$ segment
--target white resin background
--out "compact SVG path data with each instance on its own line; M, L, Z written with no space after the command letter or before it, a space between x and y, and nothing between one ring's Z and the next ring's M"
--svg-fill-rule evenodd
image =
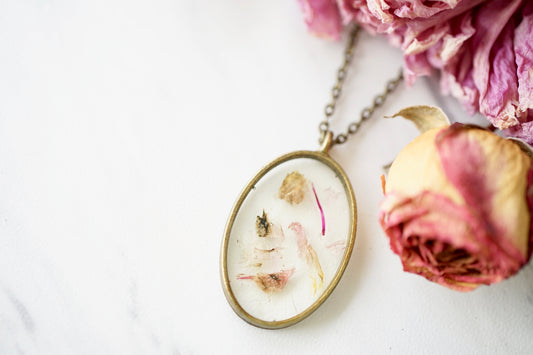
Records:
M533 267L531 263L514 278L464 295L403 272L377 222L381 190L381 166L391 161L399 150L417 134L409 122L377 118L363 127L359 135L331 152L352 181L358 204L358 232L351 261L334 293L312 316L292 327L272 332L252 327L236 316L225 300L219 278L219 252L225 223L236 198L250 178L266 163L289 151L317 148L318 128L344 45L308 35L296 0L255 1L159 0L43 0L37 1L1 0L0 9L0 354L384 354L529 354L533 348ZM385 40L363 35L359 42L347 85L333 124L335 130L343 129L398 70L402 60L398 50L390 47ZM432 80L420 80L412 88L393 95L376 116L390 115L405 106L419 104L441 105L454 120L470 120L454 100L441 98Z

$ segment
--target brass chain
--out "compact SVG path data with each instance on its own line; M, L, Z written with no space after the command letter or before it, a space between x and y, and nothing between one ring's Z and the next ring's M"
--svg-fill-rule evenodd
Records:
M356 39L360 29L357 25L352 30L345 50L343 63L337 72L337 80L331 91L331 101L326 105L324 110L325 116L324 120L320 122L319 126L320 138L319 140L321 144L326 135L330 130L329 120L334 113L339 97L340 97L343 85L346 78L347 70L353 58L353 50L355 46ZM342 144L346 142L350 135L356 133L364 122L370 119L377 108L383 105L388 96L395 90L404 77L401 71L398 76L388 81L383 92L375 97L371 105L363 109L360 114L360 119L349 124L345 133L340 133L333 137L332 144Z

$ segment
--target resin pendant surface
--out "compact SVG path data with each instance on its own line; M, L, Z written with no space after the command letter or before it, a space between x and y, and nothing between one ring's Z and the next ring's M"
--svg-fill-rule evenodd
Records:
M340 166L324 152L300 151L282 156L269 164L256 175L241 194L234 207L226 227L222 248L221 265L222 282L226 297L234 310L241 318L258 327L274 329L289 326L305 318L321 305L334 289L347 266L354 244L356 228L356 208L354 194L348 179Z

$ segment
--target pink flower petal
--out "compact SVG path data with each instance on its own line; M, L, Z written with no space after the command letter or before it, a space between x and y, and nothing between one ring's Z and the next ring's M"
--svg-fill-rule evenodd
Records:
M527 121L533 120L533 92L533 43L532 39L533 29L533 2L529 1L525 6L522 13L522 19L515 32L514 41L514 48L516 59L518 82L518 93L520 98L518 108L522 112L526 112L531 109ZM529 136L533 139L533 135Z
M314 185L312 183L312 190L314 194L319 210L320 211L322 228L321 231L322 236L326 235L325 234L325 218L323 210L317 195Z
M289 229L293 230L296 234L298 249L299 256L304 260L310 269L311 273L311 277L313 281L313 295L323 286L324 276L318 257L316 252L309 242L306 233L302 226L299 222L294 222L289 225Z
M484 237L484 230L483 226L470 210L456 205L448 199L431 192L427 191L415 198L404 198L400 204L387 211L382 210L380 217L380 222L384 230L389 237L392 250L400 256L405 271L412 272L423 276L429 280L460 291L468 291L480 284L489 284L497 282L516 273L521 267L522 263L504 258L495 258L490 250L476 240ZM439 254L446 248L453 250L464 250L464 256L452 262L438 260Z
M304 14L304 19L310 31L315 35L327 37L334 39L339 39L342 28L340 13L335 0L298 0Z
M491 171L484 152L479 141L471 138L466 132L469 128L455 123L448 129L441 132L437 137L436 145L440 156L443 169L448 179L460 193L469 207L476 216L477 220L482 224L486 234L480 235L478 240L490 248L492 253L496 255L504 253L507 257L502 257L503 262L513 258L517 263L522 264L526 261L525 256L513 245L508 236L509 232L494 211L495 206L492 198L497 192L494 178L498 177L500 171L504 171L508 167L507 162L501 161L497 168L499 171ZM460 164L457 157L461 157Z

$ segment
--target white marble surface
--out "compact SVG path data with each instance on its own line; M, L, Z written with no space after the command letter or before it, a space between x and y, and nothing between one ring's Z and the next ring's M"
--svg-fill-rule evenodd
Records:
M344 45L311 37L306 31L296 1L118 0L46 0L34 1L6 0L0 1L0 354L262 354L358 353L425 354L529 354L533 348L533 268L531 264L513 279L463 295L403 272L398 258L392 254L377 222L381 169L417 132L408 122L377 119L365 126L357 138L331 152L352 179L358 201L359 225L354 253L343 279L331 297L310 318L290 328L271 332L249 326L234 314L224 298L219 279L219 250L225 221L240 190L262 165L287 151L316 148L317 127ZM383 40L363 35L333 129L345 127L401 64L401 55ZM432 88L434 84L424 80L394 95L378 115L386 115L410 104L441 104L460 121L466 118L454 100L443 100Z

